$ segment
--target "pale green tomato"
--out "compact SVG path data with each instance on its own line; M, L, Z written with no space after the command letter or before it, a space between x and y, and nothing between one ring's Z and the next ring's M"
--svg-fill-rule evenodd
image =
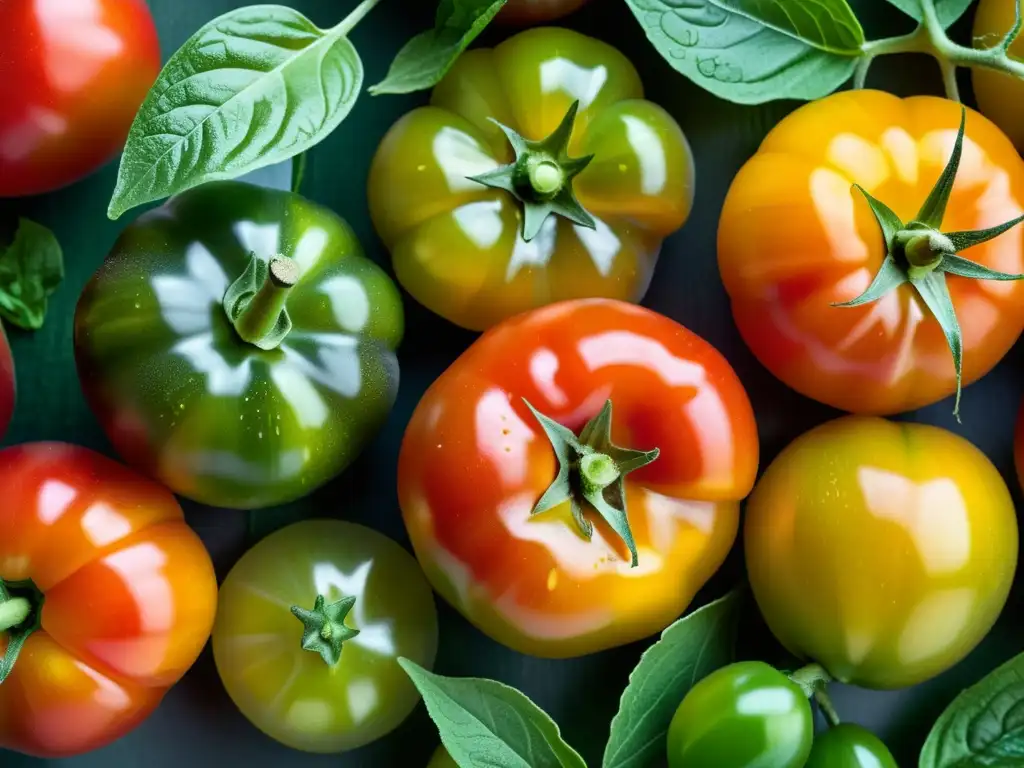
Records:
M442 744L436 750L426 768L458 768L457 764Z

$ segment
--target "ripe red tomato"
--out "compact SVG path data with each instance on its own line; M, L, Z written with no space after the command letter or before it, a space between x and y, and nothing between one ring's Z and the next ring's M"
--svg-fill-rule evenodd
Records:
M36 194L62 187L97 169L120 150L136 112L161 68L157 33L145 0L3 0L0 4L0 29L4 38L0 60L0 198Z
M11 353L2 325L0 325L0 438L2 438L13 414L16 393L14 365Z
M559 19L582 7L589 0L509 0L498 14L497 20L501 22L518 25L526 25L544 23Z

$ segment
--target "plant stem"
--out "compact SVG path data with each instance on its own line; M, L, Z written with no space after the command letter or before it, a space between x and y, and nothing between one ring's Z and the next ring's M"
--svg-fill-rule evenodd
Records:
M863 56L857 65L854 78L854 87L860 89L864 88L868 72L875 58L884 55L898 53L933 53L927 30L920 24L916 30L905 35L868 42L863 46Z
M345 36L360 23L363 19L382 0L364 0L343 19L332 31L343 37Z
M0 633L16 627L27 619L32 610L32 606L29 600L22 597L14 597L0 603Z
M814 699L831 728L840 724L841 720L830 699L825 687L820 687L813 692Z

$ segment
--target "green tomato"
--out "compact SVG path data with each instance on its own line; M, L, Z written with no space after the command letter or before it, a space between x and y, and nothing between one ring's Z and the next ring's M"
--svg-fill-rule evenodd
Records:
M365 526L334 520L311 520L290 525L261 540L240 559L222 584L212 644L216 667L230 697L245 716L265 734L294 749L319 753L343 752L373 742L398 726L418 703L420 695L396 660L403 656L428 669L432 668L438 643L437 615L432 593L414 558L398 544Z
M457 764L442 744L436 750L426 768L458 768Z
M885 744L876 736L867 729L852 723L841 723L815 738L812 750L805 768L898 768L895 760Z
M693 768L700 766L719 768L802 768L811 749L813 734L813 721L811 707L802 689L782 673L767 664L757 661L743 661L724 667L712 673L696 684L685 697L673 717L668 734L669 768Z
M398 289L382 270L364 256L351 228L333 213L294 194L231 181L204 185L176 196L128 226L82 294L75 317L75 349L79 373L89 403L121 457L183 496L212 506L251 509L287 502L306 495L341 472L379 431L396 399L399 375L395 351L403 332L403 312Z

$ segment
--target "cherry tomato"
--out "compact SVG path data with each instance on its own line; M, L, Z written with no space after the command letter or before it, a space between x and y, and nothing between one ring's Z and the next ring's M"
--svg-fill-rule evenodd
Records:
M999 126L1020 150L1024 151L1024 83L1015 77L977 66L972 71L972 82L975 95L980 111ZM1001 42L1013 25L1015 17L1015 0L980 0L976 10L972 37L975 47L991 47ZM1024 35L1018 35L1008 50L1013 58L1024 59Z
M10 422L14 408L16 396L16 383L13 360L3 327L0 324L0 437L1 439Z
M899 413L935 402L957 391L955 369L945 334L913 287L905 282L878 300L855 307L833 307L862 295L880 269L887 252L880 228L858 185L885 204L905 222L914 218L950 157L961 119L961 104L927 95L902 99L876 90L841 92L802 106L779 123L734 179L723 208L718 236L719 265L739 330L751 350L774 375L802 394L846 411L870 414ZM984 229L1024 214L1024 163L1003 133L985 117L968 109L962 159L942 225L942 232ZM977 280L948 275L947 284L963 335L963 380L966 385L988 372L1014 344L1024 327L1024 283ZM1024 227L963 251L963 257L1001 272L1024 273Z
M403 656L428 669L433 666L438 640L437 616L432 593L413 557L395 542L365 526L334 520L311 520L294 524L262 539L238 561L222 585L213 641L214 662L228 693L244 715L262 732L294 749L318 753L339 752L365 745L396 728L419 702L419 694L396 660Z
M160 50L156 31L146 0L6 0L0 3L0 27L6 41L0 61L0 193L0 197L38 194L62 187L97 169L121 149L136 112L160 70Z
M732 664L715 671L696 684L681 702L671 722L668 734L668 760L670 768L802 768L811 749L813 734L813 716L807 697L799 686L778 670L760 661L746 661Z
M724 559L737 534L739 502L751 489L759 460L756 427L747 395L729 364L711 345L673 321L644 308L612 300L580 300L555 304L505 321L480 337L428 390L412 415L400 451L398 489L404 519L417 555L435 589L487 635L518 651L551 658L581 655L647 637L676 619Z
M850 723L840 723L815 738L811 753L804 768L898 768L894 758L884 743L875 735L861 726Z
M199 538L189 528L173 495L161 486L100 455L83 448L57 443L36 443L0 450L0 643L0 652L15 663L0 687L0 747L50 758L80 754L110 743L129 732L152 712L169 688L191 667L211 634L218 588L212 564Z
M509 0L499 13L495 20L511 24L524 25L543 23L562 18L582 7L589 0Z
M1018 552L1017 522L1011 495L997 470L981 451L959 436L933 426L851 416L829 422L794 440L769 466L748 501L745 522L746 561L754 595L771 631L793 654L819 663L837 680L870 688L900 688L928 679L960 661L988 632L1004 605L1015 571Z
M454 760L449 754L442 744L435 751L426 768L458 768Z

